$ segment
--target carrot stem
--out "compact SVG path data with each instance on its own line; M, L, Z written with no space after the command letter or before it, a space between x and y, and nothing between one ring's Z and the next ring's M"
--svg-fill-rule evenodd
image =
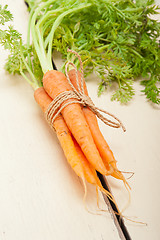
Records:
M25 76L25 78L30 85L32 85L33 88L39 87L39 84L36 79L34 75L26 61L23 54L22 47L22 42L20 45L20 53L24 64L26 68L32 79L32 81L29 80L23 73L22 76L23 74L23 78ZM22 69L21 72L22 73Z
M49 70L53 69L52 64L50 61L48 63L46 53L44 47L42 47L43 45L43 41L41 37L39 38L37 33L36 22L39 12L45 7L49 5L55 1L56 0L50 0L41 5L37 8L32 16L31 21L31 30L32 34L33 42L35 48L41 65L43 73L47 72ZM51 56L50 57L51 59Z

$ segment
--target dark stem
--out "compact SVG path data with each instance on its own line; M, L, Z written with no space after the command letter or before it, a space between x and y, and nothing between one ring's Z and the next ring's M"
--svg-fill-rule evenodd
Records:
M131 238L127 229L125 225L122 217L114 202L109 198L107 196L107 201L106 201L108 204L108 201L113 211L114 216L115 216L120 228L123 235L123 239L127 240L131 240ZM103 175L98 172L97 173L97 174L99 178L104 189L108 191L108 192L112 194L109 188L108 184ZM107 195L104 195L104 201L106 196Z

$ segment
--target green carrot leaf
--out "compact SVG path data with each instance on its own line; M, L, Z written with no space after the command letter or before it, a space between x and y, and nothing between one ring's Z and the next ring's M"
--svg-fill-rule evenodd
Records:
M13 19L13 15L11 13L8 9L8 5L5 5L3 8L0 4L0 24L3 25L7 22L11 21Z
M80 54L83 62L85 77L93 73L97 75L98 96L110 88L113 92L112 99L123 103L127 103L133 98L134 92L134 81L142 77L146 79L141 83L144 88L143 92L149 100L159 105L160 58L160 44L159 40L160 32L160 22L154 18L160 13L160 8L156 5L154 0L122 0L70 0L66 1L62 0L27 0L29 14L27 43L22 45L21 35L11 26L4 30L0 30L0 43L11 53L6 64L6 69L11 73L28 73L35 84L42 85L42 76L47 71L53 69L52 62L52 56L54 60L54 50L60 52L63 60L61 71L64 71L64 66L67 60L73 61L77 68L79 68L79 63L73 54L67 52L68 48L74 50ZM13 19L12 15L8 10L7 5L2 8L0 4L0 23L3 25Z

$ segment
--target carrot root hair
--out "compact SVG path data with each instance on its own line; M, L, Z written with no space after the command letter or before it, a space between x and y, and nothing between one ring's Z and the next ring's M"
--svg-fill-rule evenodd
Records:
M125 179L129 179L132 178L135 173L130 171L123 171L119 170L121 173L126 174L130 174L130 176Z
M131 217L123 216L124 220L125 218L126 220L131 222L134 223L146 226L148 225L146 222L138 221L131 219Z
M121 211L121 214L127 209L130 204L131 200L131 197L130 188L126 182L124 182L124 185L127 191L128 195L128 201L127 202Z
M86 181L84 177L81 177L84 189L83 203L85 208L87 212L93 215L102 215L100 214L89 210L86 203L87 192L87 188ZM97 190L97 187L96 188Z

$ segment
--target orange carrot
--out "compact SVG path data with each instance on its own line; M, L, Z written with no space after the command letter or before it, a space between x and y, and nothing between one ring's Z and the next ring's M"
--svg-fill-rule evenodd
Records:
M88 161L89 161L96 170L103 174L107 175L108 172L101 158L93 139L88 125L84 116L83 112L79 103L73 103L64 107L61 112L68 127L81 148ZM45 74L43 78L43 85L45 90L52 99L54 99L60 94L66 91L68 91L72 90L72 89L65 75L62 73L55 70L51 70L46 73ZM69 99L64 102L60 105L63 106L67 103L75 99Z
M74 143L75 149L76 147L77 154L78 154L81 161L82 165L84 169L85 175L85 177L87 181L88 182L92 181L89 179L93 178L95 182L94 185L96 185L100 183L99 178L97 176L96 172L94 168L87 160L81 149L78 144L74 138L73 136L72 138Z
M93 112L87 107L83 107L83 112L85 116L87 122L89 126L94 140L98 150L101 156L106 168L111 171L111 175L116 178L124 180L124 176L122 174L118 169L116 165L116 161L117 162L114 157L113 153L110 148L100 130L98 124L97 118ZM78 89L76 81L76 73L75 69L73 69L68 72L69 77L71 82L78 91ZM88 97L88 93L86 85L84 79L83 81L84 92ZM81 74L78 70L78 78L79 86L81 83Z
M72 137L70 132L61 114L59 114L55 120L53 124L53 125L62 148L67 159L72 168L79 177L83 178L83 175L87 181L92 184L97 185L97 181L94 170L87 161L80 148L76 142ZM41 88L36 89L34 93L34 98L41 108L44 113L47 109L52 100L49 96L45 91L43 87L39 87Z
M68 162L77 175L77 176L81 177L85 188L85 178L88 183L95 185L97 190L99 189L105 194L113 201L114 201L114 199L112 195L108 191L104 189L97 175L95 170L91 164L89 163L78 144L72 135L67 126L61 114L59 114L53 123L53 128L54 128L60 143ZM36 101L39 105L44 113L45 113L49 105L52 101L52 100L46 92L43 87L39 87L41 88L36 89L34 93L34 97Z

